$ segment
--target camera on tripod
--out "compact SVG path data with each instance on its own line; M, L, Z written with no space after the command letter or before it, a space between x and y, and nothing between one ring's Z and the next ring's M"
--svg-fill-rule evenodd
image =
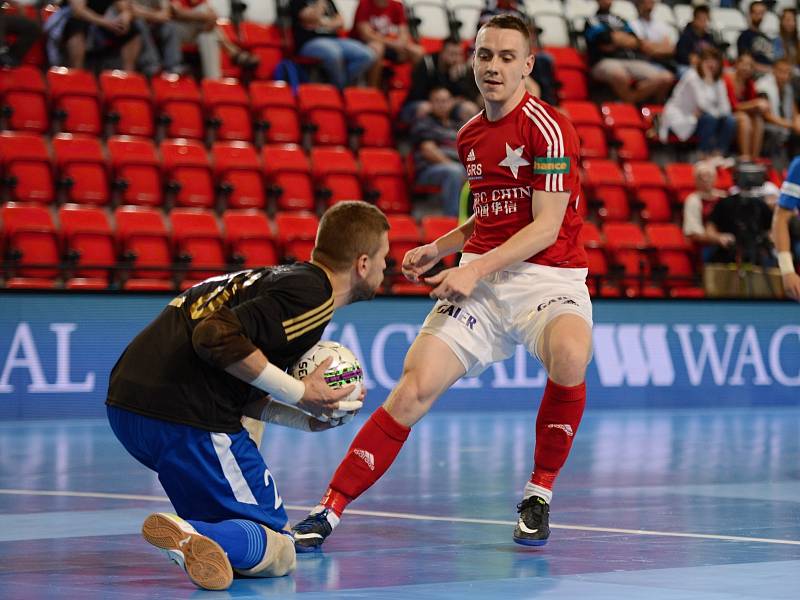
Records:
M764 185L766 181L766 169L761 165L750 163L738 163L734 173L735 187L731 189L731 194L720 201L713 211L712 219L720 231L733 234L736 239L735 257L729 257L737 262L760 264L770 255L771 243L769 236L772 215L772 211L764 200Z

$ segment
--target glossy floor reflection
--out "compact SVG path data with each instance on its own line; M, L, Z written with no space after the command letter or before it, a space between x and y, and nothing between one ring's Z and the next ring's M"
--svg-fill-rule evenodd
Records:
M11 600L37 598L259 598L301 595L305 598L586 598L623 600L698 599L800 599L800 409L753 409L723 411L606 411L587 414L557 488L552 511L554 530L548 546L529 550L510 542L515 505L531 466L533 413L433 413L418 425L390 473L354 505L321 554L300 556L295 575L277 580L237 580L226 593L196 591L180 571L138 537L139 525L148 512L169 509L156 477L126 455L103 421L0 423L0 598ZM317 499L360 422L337 431L311 435L278 428L266 432L264 453L295 521Z

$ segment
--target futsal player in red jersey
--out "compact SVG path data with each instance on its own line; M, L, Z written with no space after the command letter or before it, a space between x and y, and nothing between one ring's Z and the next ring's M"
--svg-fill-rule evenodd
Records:
M478 31L474 61L475 78L487 108L465 124L458 134L458 151L468 176L474 200L474 215L465 223L430 244L410 250L404 258L402 270L410 280L421 279L434 287L430 295L438 300L406 356L402 376L386 401L364 424L335 473L319 505L293 529L297 551L310 551L319 547L336 526L347 504L367 490L392 464L415 423L426 414L438 397L461 377L478 375L492 363L510 357L520 343L545 366L548 378L537 416L533 473L523 489L513 540L526 546L545 545L549 536L549 510L553 485L568 456L583 413L586 395L584 379L592 348L592 309L586 282L588 264L578 236L582 225L577 207L582 200L579 172L579 138L565 116L527 92L524 82L534 65L527 26L516 17L505 15L494 17ZM461 264L429 278L423 275L443 257L461 251Z

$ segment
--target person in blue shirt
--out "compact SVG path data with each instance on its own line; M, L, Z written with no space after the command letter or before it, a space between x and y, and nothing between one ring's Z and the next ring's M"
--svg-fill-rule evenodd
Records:
M800 207L800 157L795 157L791 162L787 176L781 187L781 192L775 212L772 227L772 235L777 250L779 266L783 281L784 290L787 296L800 302L800 278L795 269L791 248L790 221Z

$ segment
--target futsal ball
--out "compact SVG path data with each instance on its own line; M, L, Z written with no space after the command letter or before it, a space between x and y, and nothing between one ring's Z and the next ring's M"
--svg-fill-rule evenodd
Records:
M291 371L292 376L301 380L310 374L325 360L330 357L334 358L324 374L324 378L330 387L338 389L355 383L355 387L349 395L339 402L357 403L361 393L363 382L363 371L359 362L354 353L344 346L336 342L330 341L320 341L311 348L296 362ZM333 412L333 418L339 418L345 416L349 411L338 410Z

